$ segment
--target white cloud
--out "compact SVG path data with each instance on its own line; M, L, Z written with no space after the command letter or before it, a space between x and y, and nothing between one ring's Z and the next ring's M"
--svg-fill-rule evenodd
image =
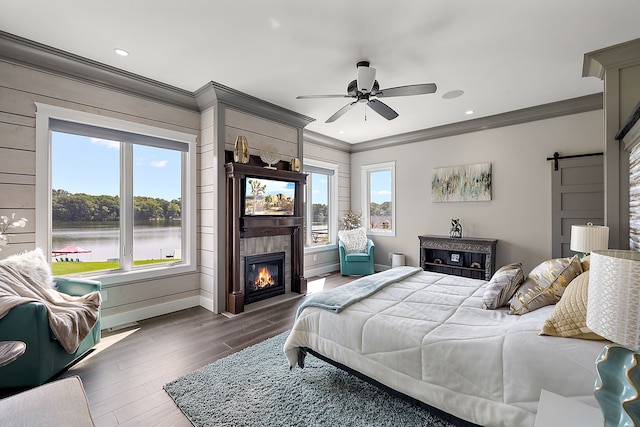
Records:
M160 160L158 161L150 161L150 165L153 167L157 168L161 168L165 167L168 163L168 160Z
M120 143L119 141L115 141L96 138L90 138L90 141L93 143L104 145L109 148L115 149L119 149L120 147Z

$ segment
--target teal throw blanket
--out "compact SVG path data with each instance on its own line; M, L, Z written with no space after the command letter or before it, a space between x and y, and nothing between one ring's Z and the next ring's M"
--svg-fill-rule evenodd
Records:
M341 312L345 308L354 303L358 302L383 288L388 285L404 279L422 270L421 268L415 267L401 266L368 276L365 276L346 284L330 290L307 296L297 310L296 319L306 307L317 307L337 313Z

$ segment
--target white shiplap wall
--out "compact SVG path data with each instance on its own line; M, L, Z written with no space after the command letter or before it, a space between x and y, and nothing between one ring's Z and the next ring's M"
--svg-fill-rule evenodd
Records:
M36 230L35 217L36 198L35 185L36 170L35 115L37 102L148 125L198 135L200 131L200 114L195 111L127 93L104 85L53 73L5 60L0 60L0 215L7 215L14 212L29 219L27 227L20 230L0 254L1 258L35 247L35 233L44 231ZM125 283L108 289L108 300L103 303L103 328L197 304L200 293L198 273L182 275L179 281L173 278Z

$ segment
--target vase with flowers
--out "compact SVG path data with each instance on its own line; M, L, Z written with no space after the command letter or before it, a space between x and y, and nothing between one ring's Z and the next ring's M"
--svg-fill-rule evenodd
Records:
M2 246L8 245L10 238L14 236L7 233L8 230L16 228L21 228L25 227L27 220L26 218L22 218L16 219L14 212L11 217L4 216L0 216L0 251L2 250Z

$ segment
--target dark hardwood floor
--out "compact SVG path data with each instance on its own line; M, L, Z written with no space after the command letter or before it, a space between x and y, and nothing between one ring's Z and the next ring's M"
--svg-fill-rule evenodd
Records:
M231 318L212 313L203 308L198 307L142 321L137 326L108 333L103 331L102 341L90 355L62 374L58 378L77 375L81 377L88 397L92 414L97 425L101 427L120 426L191 426L163 389L164 384L226 356L290 329L292 325L296 309L303 299L297 298L277 305L250 312L246 312ZM336 287L355 279L334 273L323 278L310 278L310 291L322 285L324 289ZM282 363L287 363L283 354Z

